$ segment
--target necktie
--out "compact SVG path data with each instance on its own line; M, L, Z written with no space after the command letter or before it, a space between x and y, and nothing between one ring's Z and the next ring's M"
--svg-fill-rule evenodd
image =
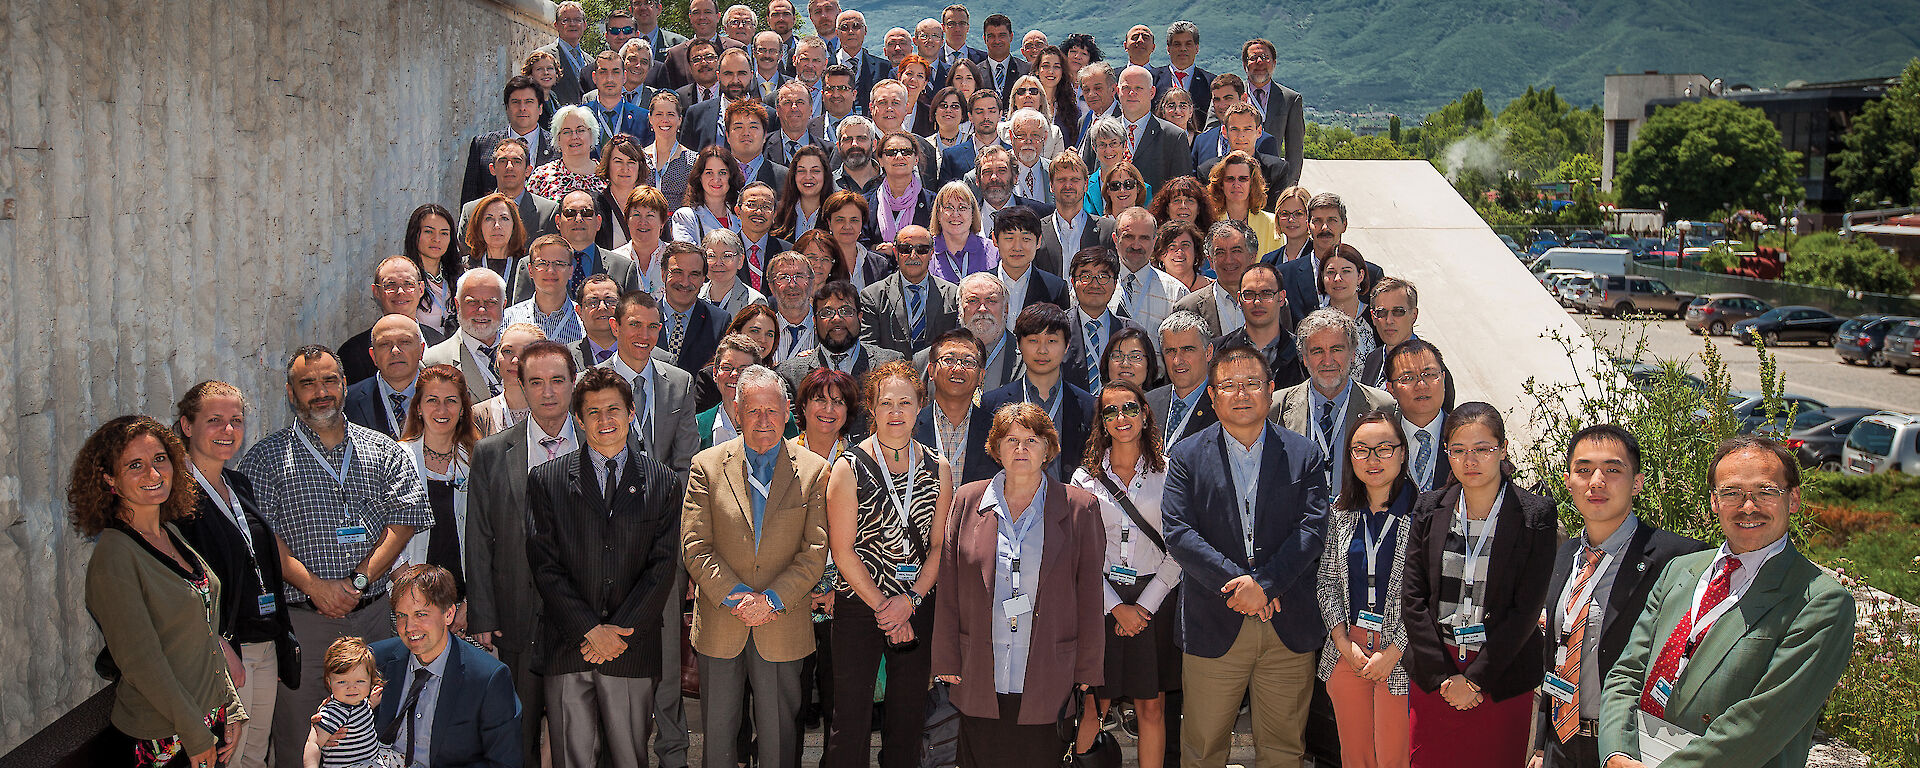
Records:
M995 89L999 90L1003 88L1004 69L1004 63L996 63L994 66L994 75Z
M499 372L497 356L497 351L493 346L483 345L478 345L479 352L486 358L486 364L494 379L497 383L499 376ZM498 384L493 384L494 394L498 394Z
M603 490L607 504L611 507L619 479L618 474L618 468L615 459L610 458L605 461L606 472Z
M1126 297L1126 303L1130 314L1137 316L1139 314L1137 305L1139 300L1138 283L1137 273L1129 273L1124 282L1124 290Z
M792 139L786 140L787 158L790 164L792 159L797 152L798 142Z
M615 349L611 348L599 349L595 350L594 355L596 364L604 362L609 359L614 355Z
M1130 160L1134 151L1137 129L1137 124L1129 123L1127 127L1128 133L1128 147L1126 157Z
M1255 98L1256 104L1263 117L1266 113L1268 102L1267 88L1263 87L1255 91Z
M1185 400L1175 396L1170 404L1167 422L1166 431L1163 437L1163 447L1169 447L1177 441L1178 432L1183 430L1183 420L1186 416L1189 406Z
M1101 373L1099 364L1102 347L1100 341L1100 324L1098 320L1090 320L1085 323L1088 345L1086 359L1087 372L1090 393L1098 394L1101 378Z
M403 429L407 410L407 401L404 394L393 393L388 395L390 406L390 422L396 434L400 433Z
M420 668L415 671L404 700L395 717L379 737L385 744L392 745L396 739L400 728L404 724L410 724L416 711L418 702L426 682L433 674L425 668ZM414 729L409 726L407 743L404 749L404 757L407 765L412 765L415 744Z
M1729 596L1731 575L1740 567L1739 557L1728 557L1721 571L1711 579L1697 608L1684 616L1664 644L1646 679L1646 685L1639 702L1640 709L1656 717L1665 717L1665 706L1654 697L1654 689L1659 681L1665 680L1677 688L1682 656L1691 656L1692 636L1696 617L1704 617Z
M748 261L749 283L757 291L763 291L763 269L760 258L760 245L753 245L749 247Z
M843 366L848 355L847 353L836 353L828 352L831 367L835 370L844 372Z
M802 335L805 330L804 326L790 324L787 329L790 334L790 341L786 353L781 357L784 359L791 356L797 352L797 349L802 340Z
M635 423L639 432L638 439L643 451L649 450L651 428L651 413L649 409L649 401L644 376L636 376L633 381L632 386L635 402Z
M677 357L682 349L685 338L688 319L685 313L673 312L674 321L667 345L667 351Z
M1323 445L1328 446L1329 453L1333 452L1334 434L1334 421L1333 414L1335 402L1329 401L1322 404L1321 411L1318 421L1318 426L1324 441Z
M1431 490L1433 480L1431 468L1432 454L1432 437L1428 432L1421 430L1414 433L1419 445L1415 461L1416 483L1421 491Z
M1038 198L1036 187L1036 177L1037 169L1033 168L1029 168L1026 177L1026 197L1034 198Z
M1183 71L1175 71L1174 74L1179 85L1184 88L1186 84L1188 73Z
M1592 600L1578 604L1576 616L1572 623L1561 628L1566 636L1564 661L1557 670L1561 679L1578 684L1584 647L1584 638ZM1579 728L1579 693L1577 686L1573 698L1563 702L1556 699L1552 719L1556 734L1561 743L1567 743ZM1574 583L1567 608L1573 608L1571 602L1582 596L1588 583L1596 574L1597 567L1602 557L1602 551L1586 545L1583 549L1584 564Z
M547 459L550 460L556 457L560 445L564 442L564 438L558 437L544 437L539 440L539 444L547 450Z
M917 344L922 340L925 332L926 321L924 311L924 300L923 296L924 286L916 284L911 284L907 286L909 292L908 299L908 311L909 315L912 341Z
M589 251L582 250L574 252L573 270L568 282L568 296L579 296L578 289L587 276Z

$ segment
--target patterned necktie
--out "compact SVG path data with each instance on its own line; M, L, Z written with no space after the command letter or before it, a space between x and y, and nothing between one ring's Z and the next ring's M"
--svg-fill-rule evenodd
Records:
M1004 74L1004 63L996 63L994 66L994 75L995 89L999 90L1003 88Z
M1123 289L1126 296L1126 303L1130 315L1139 316L1138 303L1140 299L1138 288L1138 278L1137 273L1130 273L1126 276Z
M1088 345L1086 357L1087 374L1090 393L1098 394L1100 388L1101 374L1099 363L1102 348L1100 340L1100 324L1098 320L1090 320L1085 323Z
M539 444L547 450L547 459L550 460L556 457L560 445L564 443L564 438L560 437L544 437L539 440Z
M610 508L613 503L618 480L618 468L615 459L610 458L605 461L606 472L603 490L606 502Z
M1415 460L1416 482L1419 489L1423 491L1432 490L1433 474L1431 470L1431 462L1433 458L1432 435L1424 430L1414 432L1415 438L1419 445Z
M749 283L757 291L763 291L763 269L760 259L760 245L753 245L749 247L748 261Z
M1026 197L1037 198L1037 184L1036 180L1037 168L1029 168L1026 175Z
M497 356L498 358L496 347L485 345L479 345L478 350L485 359L486 364L496 383L500 377ZM498 384L494 384L494 394L498 394Z
M802 340L802 334L806 330L804 326L800 325L789 325L787 330L790 334L790 341L786 353L782 355L782 359L790 357L798 351L798 346Z
M1555 699L1552 720L1558 740L1565 745L1579 729L1579 693L1577 689L1584 650L1584 641L1592 600L1578 604L1574 622L1562 627L1566 639L1564 645L1565 657L1557 672L1561 679L1576 684L1574 696L1565 702ZM1579 600L1590 580L1594 578L1603 553L1589 545L1583 547L1584 563L1573 585L1569 603L1562 611L1563 617L1566 609L1574 608L1572 601Z
M1331 447L1334 443L1334 421L1333 414L1335 402L1329 401L1322 404L1321 411L1318 421L1318 427L1324 440L1324 445ZM1329 448L1329 453L1333 449Z
M599 349L594 352L595 364L602 363L611 358L615 352L615 348L611 348Z
M829 352L828 356L831 368L837 371L843 371L843 366L848 356L848 353L837 353Z
M926 329L926 320L924 310L924 300L923 296L924 286L916 284L909 284L907 288L909 292L907 306L909 315L912 341L917 345L922 339Z
M677 358L682 349L686 334L686 330L689 320L687 313L673 312L674 320L666 350Z
M1742 565L1738 557L1728 557L1722 570L1710 580L1698 606L1694 611L1684 615L1664 644L1646 679L1646 685L1639 702L1641 710L1656 717L1665 718L1665 704L1660 703L1654 695L1656 685L1664 679L1677 690L1682 658L1691 655L1694 624L1698 617L1704 617L1729 596L1731 575Z
M390 406L390 423L394 428L396 434L402 431L407 411L407 400L405 394L393 393L388 395Z
M1183 430L1184 426L1183 420L1186 416L1189 408L1187 402L1175 395L1170 405L1166 431L1163 437L1163 448L1172 446L1177 441L1178 433Z
M589 250L582 250L574 252L573 271L568 283L568 296L579 296L578 289L587 276Z
M1134 152L1137 129L1137 124L1129 123L1127 127L1128 135L1128 144L1125 156L1129 162Z

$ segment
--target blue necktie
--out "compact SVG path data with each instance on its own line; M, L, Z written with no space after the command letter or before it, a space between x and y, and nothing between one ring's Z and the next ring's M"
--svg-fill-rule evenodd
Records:
M591 252L589 249L574 252L574 259L573 270L568 283L568 296L579 296L578 289L588 275L588 269L587 260Z
M798 345L801 341L802 334L805 330L805 327L800 325L789 325L788 330L791 336L791 341L788 348L787 358L796 353Z
M922 340L926 329L926 320L924 311L923 286L916 284L911 284L906 287L909 291L908 302L908 309L911 327L911 337L913 342L918 343Z
M1334 450L1334 426L1333 411L1336 404L1331 401L1323 403L1318 422L1318 426L1321 432L1330 457Z
M1187 402L1176 395L1170 406L1166 427L1166 431L1163 437L1163 447L1169 447L1177 441L1178 432L1183 429L1183 421L1189 408Z
M1415 461L1416 483L1420 490L1424 491L1431 490L1432 480L1432 473L1429 469L1429 463L1432 458L1432 436L1423 430L1414 433L1419 446Z
M1090 320L1085 325L1088 341L1086 363L1088 371L1089 392L1093 394L1099 394L1101 384L1100 357L1101 347L1099 334L1100 324L1098 320Z

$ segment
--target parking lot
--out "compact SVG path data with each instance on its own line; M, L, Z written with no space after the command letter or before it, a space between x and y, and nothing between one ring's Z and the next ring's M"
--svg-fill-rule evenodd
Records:
M1801 394L1833 406L1862 406L1909 413L1920 413L1920 370L1901 376L1888 369L1844 364L1830 347L1790 343L1771 348L1788 392ZM1574 317L1598 342L1612 349L1623 339L1630 340L1645 332L1649 354L1658 359L1684 361L1696 376L1702 372L1699 357L1704 337L1690 334L1681 320L1607 320L1591 314L1575 313ZM1759 389L1759 358L1753 348L1735 344L1731 337L1712 338L1728 366L1734 389Z

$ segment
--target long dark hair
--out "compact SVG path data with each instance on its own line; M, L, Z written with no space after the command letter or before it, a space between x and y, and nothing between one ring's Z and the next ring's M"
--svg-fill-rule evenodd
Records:
M1495 407L1486 402L1474 401L1459 405L1448 414L1441 428L1441 443L1443 447L1451 442L1453 436L1459 429L1471 424L1480 424L1489 429L1503 449L1509 445L1503 417ZM1498 469L1503 483L1510 480L1516 469L1511 462L1503 458ZM1449 485L1458 485L1459 472L1450 472Z
M1158 357L1152 337L1141 328L1129 327L1116 332L1108 342L1101 358L1101 381L1110 383L1117 380L1110 377L1109 368L1120 342L1131 340L1138 342L1146 353L1146 387L1157 387L1162 383Z
M1143 454L1150 472L1165 472L1166 461L1159 448L1161 441L1160 432L1153 413L1147 402L1144 390L1131 382L1116 381L1104 385L1101 395L1097 396L1094 417L1096 426L1091 431L1081 465L1089 474L1098 477L1105 471L1102 465L1111 449L1112 441L1105 427L1105 421L1099 412L1106 393L1118 390L1128 392L1140 406L1144 425L1140 435Z
M1049 45L1044 47L1034 61L1036 72L1039 64L1049 55L1058 56L1062 74L1060 80L1056 85L1052 98L1054 123L1062 132L1063 136L1074 136L1080 131L1080 111L1073 85L1066 72L1066 56L1058 46Z
M815 228L820 226L819 214L824 212L824 201L834 193L830 158L824 148L810 144L799 148L788 159L789 170L774 219L772 233L781 239L791 241L795 238L799 211L798 207L800 194L793 169L801 158L812 157L820 162L827 176L821 188L816 213Z
M427 203L415 208L407 223L402 253L419 268L423 277L429 273L423 262L424 255L419 250L418 242L426 217L437 215L443 219L450 231L456 228L456 219L447 209L436 203ZM465 263L460 244L456 237L450 236L447 251L440 257L439 276L450 288L456 285L465 268Z
M1375 409L1362 414L1347 431L1346 444L1340 449L1348 452L1348 459L1337 497L1333 501L1334 508L1345 511L1365 510L1369 508L1370 499L1366 485L1361 481L1351 456L1351 451L1355 434L1361 426L1373 423L1381 423L1390 427L1402 451L1407 449L1407 440L1397 413L1386 409ZM1412 486L1412 482L1404 468L1404 463L1396 460L1401 468L1389 498L1396 498Z

